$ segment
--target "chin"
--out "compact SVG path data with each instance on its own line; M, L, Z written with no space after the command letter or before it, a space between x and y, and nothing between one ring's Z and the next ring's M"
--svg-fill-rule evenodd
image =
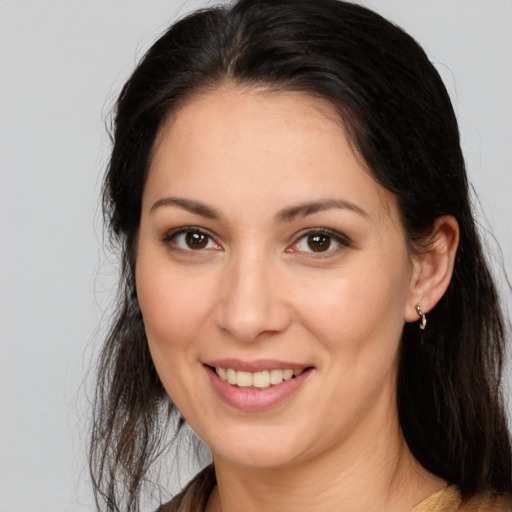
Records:
M237 429L239 432L224 431L225 438L213 440L207 439L207 443L211 448L214 460L223 460L240 467L258 469L274 469L283 468L296 463L302 458L306 458L310 447L305 436L290 432L288 428L280 432L273 428L258 428L258 430L252 429Z
M221 460L229 461L230 465L251 469L258 470L282 469L294 464L297 457L297 453L279 450L273 445L269 448L268 443L264 450L262 446L251 446L236 452L232 450L227 450L221 453L212 452L214 461Z

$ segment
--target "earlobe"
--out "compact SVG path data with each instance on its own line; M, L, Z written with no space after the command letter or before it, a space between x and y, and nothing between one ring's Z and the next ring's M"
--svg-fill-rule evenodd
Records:
M413 257L413 270L409 295L404 316L405 322L413 322L420 319L417 308L418 304L424 314L431 311L444 294L452 278L455 258L459 240L459 226L457 220L452 216L441 216L434 223L430 236Z

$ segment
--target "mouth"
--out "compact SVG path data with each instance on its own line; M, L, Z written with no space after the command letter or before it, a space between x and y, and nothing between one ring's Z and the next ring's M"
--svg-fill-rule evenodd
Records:
M302 364L270 360L261 360L252 362L229 359L215 361L210 361L203 363L213 388L222 401L228 405L237 409L252 412L267 410L281 404L287 403L289 399L305 386L309 378L313 374L315 367Z
M281 384L284 381L288 381L296 378L310 368L299 368L271 369L254 372L238 370L231 368L226 368L218 366L208 366L212 371L216 373L221 380L235 386L242 388L264 389Z
M273 359L260 359L256 361L245 361L237 359L223 359L221 360L203 362L203 366L218 397L226 404L237 409L252 412L267 410L279 405L288 403L301 390L307 388L316 369L311 365L288 361L281 361Z

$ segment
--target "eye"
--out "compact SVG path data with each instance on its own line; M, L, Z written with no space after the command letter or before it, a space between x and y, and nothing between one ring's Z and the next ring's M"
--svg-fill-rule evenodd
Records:
M341 234L331 230L321 229L323 230L310 230L302 235L290 248L289 252L324 253L332 253L344 247L348 247L350 244L349 240Z
M312 235L308 235L305 239L308 248L315 252L323 252L328 251L331 245L332 239L329 235L323 234L314 234Z
M199 229L191 228L182 228L166 235L163 242L172 248L185 251L198 251L212 249L219 249L220 247L213 239L210 235Z

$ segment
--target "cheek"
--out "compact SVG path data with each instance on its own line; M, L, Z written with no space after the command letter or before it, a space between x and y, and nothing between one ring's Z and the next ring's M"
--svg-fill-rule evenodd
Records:
M309 330L316 333L331 350L356 352L368 345L372 345L372 349L389 353L390 345L395 347L400 338L404 323L403 313L408 291L408 272L392 267L389 271L372 270L372 266L366 266L364 273L353 268L334 278L327 277L319 279L303 290L303 306L302 317Z
M203 279L200 284L197 279L183 277L180 273L173 272L168 262L160 265L156 259L149 263L142 255L138 261L136 273L136 284L138 298L144 320L146 332L153 353L156 346L159 351L168 352L188 344L193 338L195 334L204 323L210 308L210 294Z
M190 395L190 390L196 390L195 373L189 369L197 367L199 345L197 341L208 316L210 300L204 281L200 284L197 279L183 278L183 272L174 272L168 261L159 262L158 258L147 258L140 254L137 262L136 277L137 294L142 313L151 356L160 379L169 396L178 409L183 413L188 410L188 404L199 400Z

